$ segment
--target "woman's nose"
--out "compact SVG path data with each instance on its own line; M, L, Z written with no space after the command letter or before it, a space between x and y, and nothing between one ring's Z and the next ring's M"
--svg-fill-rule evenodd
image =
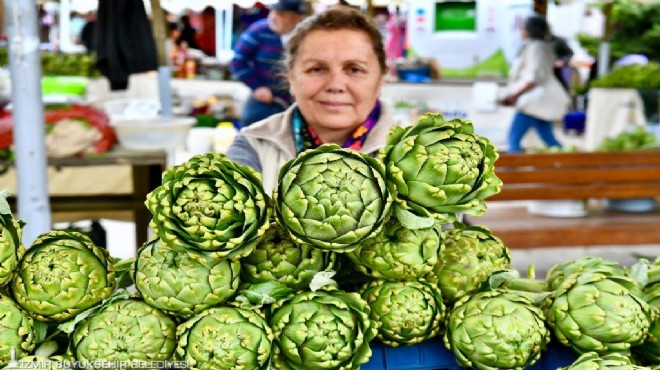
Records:
M347 76L341 71L331 72L327 85L327 90L331 92L342 92L346 90Z

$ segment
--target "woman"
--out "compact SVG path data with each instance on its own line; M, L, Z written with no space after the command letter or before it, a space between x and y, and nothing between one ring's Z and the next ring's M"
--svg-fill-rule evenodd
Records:
M334 7L301 21L294 31L285 49L285 60L286 76L296 103L284 112L275 115L242 129L227 153L230 158L239 163L253 167L262 173L264 186L268 193L276 186L279 169L287 161L306 149L316 147L324 143L332 143L373 155L384 145L386 133L395 125L378 99L387 68L382 38L376 27L357 10L345 7Z
M547 146L562 146L553 134L553 122L562 119L568 110L570 102L570 98L554 75L553 70L555 58L552 44L547 41L550 36L549 25L543 17L533 15L526 19L522 31L523 45L509 72L509 82L506 90L508 94L504 99L504 105L515 106L516 110L508 136L509 152L521 152L521 140L530 128L534 128Z

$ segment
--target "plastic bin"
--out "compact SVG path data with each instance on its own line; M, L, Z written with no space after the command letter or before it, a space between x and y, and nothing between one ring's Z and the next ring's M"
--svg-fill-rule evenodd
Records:
M361 370L457 370L461 369L456 362L454 354L446 349L440 337L436 337L419 344L411 346L388 347L374 340L371 345L372 355L368 363L362 365ZM569 365L575 361L577 357L573 350L553 341L548 347L539 361L527 369L534 370L552 370Z

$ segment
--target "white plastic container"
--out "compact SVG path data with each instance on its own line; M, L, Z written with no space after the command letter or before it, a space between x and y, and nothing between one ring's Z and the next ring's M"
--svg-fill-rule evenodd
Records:
M226 153L227 150L232 143L237 133L237 131L232 122L220 122L214 130L212 139L213 143L213 150L218 153Z
M159 117L155 118L117 120L111 123L117 134L120 145L128 149L148 151L163 150L182 148L186 146L187 137L191 127L195 124L196 120L194 117Z

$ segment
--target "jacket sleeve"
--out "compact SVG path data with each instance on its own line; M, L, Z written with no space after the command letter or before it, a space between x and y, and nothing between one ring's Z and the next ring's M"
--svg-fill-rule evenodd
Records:
M253 90L261 86L266 85L259 78L254 67L254 61L260 44L258 34L254 29L250 27L245 31L241 35L234 48L234 55L229 66L229 69L234 76Z
M251 167L252 168L261 173L262 172L261 163L257 153L244 136L238 134L228 149L226 154L230 159L239 164Z

